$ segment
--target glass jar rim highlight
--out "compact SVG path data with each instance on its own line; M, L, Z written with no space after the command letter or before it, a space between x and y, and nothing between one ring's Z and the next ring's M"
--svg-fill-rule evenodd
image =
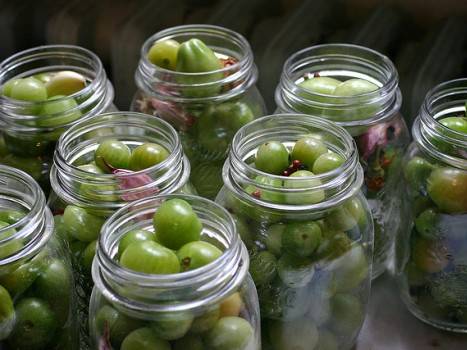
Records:
M439 120L451 116L457 116L462 113L465 117L467 113L466 109L467 95L467 78L462 78L441 83L429 90L420 109L419 114L412 127L412 132L414 140L422 149L426 153L438 160L458 168L467 170L467 134L451 129L441 123Z
M321 116L333 121L344 127L368 126L380 123L392 117L400 108L402 101L402 96L398 86L398 73L392 61L386 56L374 50L358 45L337 43L317 45L303 49L290 56L284 64L280 82L275 93L276 105L285 112L293 112L300 113L307 108L315 108L322 111ZM343 76L349 78L357 78L367 80L378 86L377 90L353 96L338 96L316 93L298 86L297 81L312 76L317 73L321 76L328 77ZM375 111L367 118L344 120L338 116L366 104L375 106Z
M223 177L225 186L232 192L249 203L273 210L300 213L304 213L312 211L321 212L338 205L351 197L360 190L363 180L363 170L359 162L357 148L355 142L349 133L342 127L325 119L303 114L274 114L257 119L240 129L234 137L228 159L223 166ZM345 158L345 162L334 170L321 174L296 178L265 173L246 163L246 159L252 156L254 151L266 141L295 142L312 131L323 132L334 141L340 142L338 146L326 142L330 149L338 153ZM287 204L265 201L248 194L245 189L247 185L253 185L272 193L289 193L293 195L307 194L316 191L326 191L327 195L323 200L316 203L304 204ZM303 187L295 188L276 187L269 184L259 184L253 180L258 176L263 176L273 180L288 181L303 185ZM320 184L311 184L311 180L318 180Z
M183 103L201 103L219 101L230 99L242 93L256 83L258 75L257 69L254 63L253 53L249 43L242 35L229 29L213 25L183 25L169 28L156 33L147 39L142 47L139 65L135 73L135 81L137 86L148 95L156 97L161 100L168 100ZM232 57L236 59L235 63L227 65L217 70L207 72L195 73L178 72L157 66L150 62L146 56L154 42L170 39L176 39L182 37L199 37L219 41L216 46L212 47L216 53L226 57ZM229 87L226 91L212 96L194 97L187 97L179 93L183 88L208 89L217 86ZM218 73L223 77L210 82L191 84L180 83L179 78L201 78L208 77ZM213 46L207 41L206 45Z
M178 191L187 182L190 174L190 166L188 160L184 154L178 134L170 124L159 118L146 114L134 112L110 112L95 116L74 125L61 136L58 142L54 156L54 162L50 174L52 188L59 197L67 202L99 211L112 212L131 201L160 193ZM81 169L75 163L82 156L94 151L102 140L120 138L124 142L129 142L134 145L138 145L148 142L155 142L165 147L169 152L169 157L160 163L139 171L127 171L123 169L117 169L111 174L94 174ZM79 188L83 185L93 188L93 193L80 194Z
M234 221L230 214L218 204L204 198L191 195L170 194L154 196L130 203L117 211L108 219L102 228L95 259L92 268L92 274L95 285L104 296L110 301L125 309L127 313L135 315L145 315L149 312L159 313L195 311L217 303L240 287L248 272L249 261L247 252L237 233ZM126 269L119 264L114 258L117 252L119 239L131 229L147 227L152 224L152 216L162 202L174 198L183 199L189 203L202 221L204 226L203 230L208 230L223 244L225 249L220 257L209 264L197 269L176 274L156 275L146 274Z

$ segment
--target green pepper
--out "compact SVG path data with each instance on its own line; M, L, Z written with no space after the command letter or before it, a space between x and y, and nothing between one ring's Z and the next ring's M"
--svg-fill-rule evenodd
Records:
M199 39L193 38L181 44L178 51L176 70L182 73L204 73L216 71L222 69L222 64L213 51ZM223 72L215 72L210 74L190 75L188 74L178 77L178 82L185 85L190 85L207 84L218 81L223 78ZM218 85L206 87L194 87L182 89L182 94L188 97L201 98L215 95L220 92L221 86Z

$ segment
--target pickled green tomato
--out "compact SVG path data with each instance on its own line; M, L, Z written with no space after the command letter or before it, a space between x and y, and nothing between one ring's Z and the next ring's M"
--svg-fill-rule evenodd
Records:
M210 310L198 316L194 319L190 329L190 333L197 334L203 333L213 328L216 323L220 317L220 308L217 306Z
M139 241L130 244L124 251L120 259L120 264L126 268L135 271L150 274L168 274L180 272L180 265L176 254L169 249L153 241Z
M171 70L175 70L177 66L177 58L178 52L180 45L177 41L170 39L156 41L151 47L147 55L148 60L153 64L162 68Z
M23 247L23 245L21 241L16 239L13 239L13 240L7 243L2 243L0 246L0 260L12 255L18 251ZM0 240L2 240L12 236L16 233L16 229L10 229L0 233ZM6 228L7 227L11 225L8 222L0 221L0 229Z
M21 80L22 79L9 79L2 87L2 94L7 97L11 97L11 93L13 86L17 85Z
M63 295L68 296L71 292L70 288L71 274L67 265L59 259L51 260L48 265L37 278L34 283L34 289L37 293L37 295L51 302L55 298Z
M180 262L182 272L196 269L206 265L212 262L218 258L222 255L222 251L215 246L207 242L200 241L196 241L187 243L178 250L177 255Z
M302 88L307 90L311 92L326 95L333 95L335 88L342 82L338 80L330 77L312 77L314 78L306 79L297 85L299 85Z
M90 214L83 208L71 205L68 205L65 209L63 216L63 222L67 229L70 235L76 239L85 242L90 242L97 239L99 235L101 228L105 221L103 218Z
M90 273L91 271L93 260L96 252L97 246L97 240L93 240L95 241L90 242L83 251L82 254L81 259L81 263L83 267L86 271Z
M96 165L92 163L91 164L87 164L79 166L77 167L84 171L94 174L104 174L104 171Z
M336 285L337 292L347 292L356 288L368 277L369 271L369 264L366 257L364 249L359 245L356 245L335 260L330 263L333 274L333 279Z
M94 159L97 166L103 170L107 171L111 170L108 168L110 167L121 169L128 169L129 167L131 156L131 151L129 147L122 142L115 140L110 139L102 142L98 147L95 152Z
M268 251L272 253L277 257L281 256L282 248L282 236L284 232L287 225L281 223L277 223L279 224L274 224L268 227L264 240Z
M279 191L272 190L268 190L253 186L250 185L245 188L246 192L261 199L265 201L276 203L284 203L284 195ZM255 179L256 183L276 188L279 190L283 184L281 180L259 175Z
M312 255L321 242L322 236L321 230L318 224L312 221L308 222L296 222L287 224L287 225L282 235L282 250L290 254L299 257L308 257Z
M4 287L0 285L0 341L2 338L2 329L4 326L5 322L12 319L14 316L15 312L12 299L9 293Z
M278 274L283 283L287 286L291 288L297 288L306 286L312 279L314 275L315 271L313 261L309 258L304 258L296 256L289 254L283 254L279 260L277 266Z
M243 350L247 345L253 335L253 330L250 324L245 319L238 317L225 317L218 320L214 327L209 331L205 338L206 343L208 347L213 350Z
M321 185L321 181L316 178L311 178L315 175L311 172L306 170L300 170L293 173L289 176L289 180L284 180L284 188L295 189L310 189L307 191L301 191L297 193L288 193L285 195L285 199L288 204L313 204L318 203L324 200L325 196L324 190L320 189L313 189ZM310 177L310 179L303 181L294 181L295 178L299 178L302 177Z
M154 214L153 221L157 236L162 245L171 249L177 250L187 243L200 240L202 228L202 224L196 213L193 210L189 203L181 199L170 199L163 203Z
M45 84L46 83L50 81L52 77L53 73L41 73L31 76L34 78L40 81Z
M121 256L127 247L131 244L135 242L142 241L153 241L157 242L156 236L153 232L146 230L139 229L135 229L128 232L123 235L119 242L118 251L118 255Z
M434 169L427 180L427 188L429 196L438 207L443 211L447 213L463 213L467 212L467 171L446 167Z
M407 181L413 189L417 191L423 189L426 185L426 181L431 173L436 167L428 161L423 158L419 157L414 157L408 161L404 169L404 174Z
M442 228L438 226L439 219L439 215L434 209L430 208L424 211L417 216L415 220L415 227L420 237L430 240L434 240L442 238L443 234Z
M61 95L64 96L68 96L73 94L85 88L86 86L86 79L80 74L76 72L72 71L61 71L52 75L49 81L45 85L47 91L47 95L50 97Z
M229 129L234 132L235 132L243 126L250 122L254 119L254 115L252 110L246 103L242 102L226 102L220 104L216 106L213 113L218 120Z
M421 238L415 240L412 246L412 260L415 264L417 268L427 273L437 273L445 269L450 262L451 256L448 249L443 242L430 240L426 240Z
M27 298L20 300L16 307L16 322L13 330L8 340L9 345L15 349L26 349L30 350L39 349L47 349L48 344L54 339L54 333L56 329L56 320L52 311L45 301L37 298Z
M309 319L298 319L290 322L272 321L268 322L268 335L274 350L304 350L315 349L316 344L318 343L319 335L317 327Z
M331 327L335 330L337 334L347 335L355 334L355 332L359 330L363 323L364 317L364 312L363 307L360 301L356 296L349 294L336 294L331 300L331 310L332 314Z
M47 98L47 91L43 83L38 80L34 78L30 77L31 78L18 79L19 81L11 86L10 98L20 100L35 102L45 101Z
M378 86L374 84L369 81L362 79L353 78L340 83L334 90L333 93L334 96L354 96L369 93L377 90Z
M281 142L275 141L270 141L261 145L258 149L256 155L255 161L255 165L257 169L270 174L274 174L279 175L288 167L289 163L289 153L287 149Z
M256 285L259 286L269 283L274 279L277 274L277 260L275 256L270 252L265 250L260 252L255 253L251 254L249 271Z
M160 338L166 340L174 340L179 339L186 335L190 328L193 322L194 318L191 314L187 313L175 313L162 317L155 321L151 322L150 326L155 335Z
M158 338L150 328L144 327L146 328L140 328L132 332L125 337L120 348L122 350L170 350L171 348L170 343L164 340Z
M17 222L22 219L25 215L25 213L21 211L15 210L4 210L0 211L0 221L6 222L7 223L11 225Z
M78 106L77 102L72 98L67 98L62 95L58 95L52 97L47 100L47 103L43 104L39 114L42 118L37 119L36 124L39 127L53 127L65 125L70 123L79 119L82 115L80 110L76 110L68 112Z
M292 151L291 156L292 160L299 160L300 162L308 167L308 169L312 169L316 160L317 160L319 156L328 152L326 145L321 141L313 137L305 137L298 140L295 144Z
M440 120L440 123L452 130L457 131L461 133L467 134L467 117L448 117Z
M320 155L315 161L312 168L312 172L315 174L320 174L324 173L329 172L341 166L345 161L343 157L338 154L334 152L328 152Z
M153 143L146 143L139 146L132 152L129 164L129 168L134 171L142 170L158 164L168 158L169 152L165 148L160 145Z
M337 339L335 335L334 335L330 332L323 329L319 331L319 339L317 344L315 348L315 350L338 350L339 348L339 344Z

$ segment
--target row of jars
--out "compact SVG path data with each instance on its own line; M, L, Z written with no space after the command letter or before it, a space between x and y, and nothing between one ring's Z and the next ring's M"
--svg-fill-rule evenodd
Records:
M232 349L259 348L260 330L255 288L246 275L248 263L259 295L263 348L350 348L363 322L372 272L373 234L375 247L373 277L381 274L397 232L396 270L404 301L416 316L441 328L466 330L462 253L466 203L465 132L450 129L435 120L465 113L465 80L455 81L437 87L428 95L414 129L415 142L403 161L402 156L409 136L399 110L401 99L397 86L397 73L388 58L366 48L346 45L324 45L301 51L287 60L276 96L279 112L303 112L254 120L265 112L255 85L256 73L248 43L240 36L222 28L193 26L172 28L155 35L145 44L136 80L140 88L131 107L147 114L123 113L98 114L111 108L112 92L98 59L86 50L73 47L45 47L20 54L2 64L8 67L2 81L18 76L25 77L53 70L76 69L87 77L86 87L74 95L80 115L65 125L54 123L43 128L37 125L38 116L23 112L34 105L2 97L5 148L1 162L27 170L32 167L46 189L52 150L56 148L50 177L53 190L48 199L55 216L56 236L63 238L71 254L77 297L81 332L81 347L86 347L88 301L94 283L90 320L93 346L120 347L126 336L137 331L149 338L147 328L167 331L184 328L184 333L167 336L160 348L180 348L188 341L203 349L200 324L210 328L222 317L222 301L234 294L238 299L236 316L248 321L255 334L242 346L232 343ZM209 227L202 237L216 240L225 253L220 260L227 260L229 250L236 251L236 259L229 255L229 262L220 262L216 272L164 277L130 273L116 263L118 240L129 230L149 227L148 215L156 212L161 200L143 200L119 210L104 226L105 219L126 203L160 193L196 193L217 200L231 215L210 202L185 196ZM294 179L290 189L275 185L283 177L265 173L252 166L258 148L269 142L280 142L290 150L299 139L317 133L328 149L346 160L337 169L312 178ZM178 83L182 74L152 65L146 56L155 41L172 38L182 41L195 37L210 45L223 60L231 59L216 81L199 84ZM162 164L135 173L120 171L105 175L88 173L78 167L90 163L99 144L107 138L120 139L132 149L145 142L161 143L171 154ZM378 86L377 90L356 96L336 97L300 88L302 81L329 76L341 80L366 79ZM316 235L309 253L294 254L282 238L292 235ZM35 278L24 291L13 293L14 307L21 306L22 295L35 297ZM15 322L10 320L5 343L10 348L21 348L13 339ZM72 330L71 322L55 322L46 334L53 334L59 323ZM246 255L234 232L239 234L250 254ZM93 274L94 281L89 277L97 245ZM75 64L62 64L69 57L75 58ZM46 340L56 342L56 348L63 348L55 337ZM100 80L100 89L88 88ZM35 348L52 347L46 341ZM36 55L46 60L34 63ZM189 86L189 97L181 92ZM404 174L406 185L398 180ZM57 145L58 136L67 128ZM63 116L63 110L51 119Z

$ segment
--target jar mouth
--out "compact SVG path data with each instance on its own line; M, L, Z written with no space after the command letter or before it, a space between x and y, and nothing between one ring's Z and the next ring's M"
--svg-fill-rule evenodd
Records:
M390 59L376 51L361 46L349 44L325 44L310 47L297 52L288 58L284 65L281 79L275 94L276 102L279 108L287 112L313 112L312 114L329 119L343 126L348 127L359 125L373 125L392 116L401 107L401 94L398 88L398 76L396 68ZM313 92L300 86L299 83L308 78L312 78L316 74L321 77L328 77L346 80L354 78L363 79L375 84L378 88L373 91L352 96L338 96ZM350 114L350 110L358 108L362 109L362 105L371 106L371 110Z
M60 137L54 156L54 163L51 170L51 184L56 194L68 203L75 203L80 206L113 212L130 201L161 193L177 191L187 182L190 172L190 165L183 152L180 140L176 131L171 125L161 119L145 114L134 112L112 112L99 115L76 124L69 129ZM131 148L135 148L144 143L156 143L166 148L170 155L163 161L146 169L136 171L131 171L123 169L116 169L110 174L93 174L78 167L90 163L94 160L94 153L100 143L107 139L115 139L123 142Z
M467 134L451 129L440 122L440 120L449 117L467 116L466 104L467 98L467 78L448 81L437 85L428 92L420 109L419 115L412 128L413 135L415 140L422 148L426 152L436 159L462 169L467 169Z
M257 70L253 60L253 54L249 43L241 34L225 28L213 25L182 25L163 30L148 38L142 46L140 63L135 75L136 85L147 94L163 100L175 100L181 102L191 102L213 100L239 94L256 82L257 78ZM236 62L230 62L222 68L207 72L189 73L174 71L157 66L150 62L147 55L154 42L171 39L181 42L192 38L197 38L201 40L216 53L219 59L233 58ZM183 94L184 89L191 89L194 93L188 96ZM213 88L216 93L209 94L202 93Z
M0 247L10 250L8 247L12 247L10 256L0 258L0 267L7 265L38 253L48 241L53 232L53 221L51 212L46 206L45 196L40 187L31 176L22 171L12 167L0 165L0 189L1 209L10 210L17 210L25 212L25 216L16 222L0 229ZM23 242L14 247L12 242L19 242ZM10 230L16 230L12 235Z
M239 287L248 272L248 254L237 233L233 219L225 209L211 201L197 196L168 194L156 196L132 202L114 213L106 222L102 228L95 259L92 270L93 279L97 287L106 298L133 312L138 313L151 311L161 312L186 311L204 307L208 304L215 304ZM153 231L152 218L154 214L163 202L174 198L183 199L189 203L203 223L203 229L202 236L206 236L210 241L215 241L223 250L222 256L209 264L197 269L176 274L154 275L141 273L124 268L115 260L118 250L118 243L124 234L133 229L148 229Z
M359 163L357 148L355 142L345 129L324 119L302 114L276 114L257 119L240 129L234 137L229 157L223 167L223 178L226 186L243 199L255 205L281 211L302 212L325 210L342 202L354 195L360 188L363 181L363 171ZM270 174L259 170L252 166L254 156L258 147L268 141L278 141L291 146L299 139L312 133L319 133L328 149L342 156L345 160L343 164L331 171L311 176L297 177ZM288 197L292 200L287 204L270 201L250 195L245 189L249 186L254 186L273 195ZM324 193L326 197L315 203L300 203L296 200L303 196L311 196L319 192ZM274 186L278 182L282 183L286 181L295 185L288 188L283 186ZM267 179L263 184L254 180L260 176Z
M35 102L19 100L0 95L0 104L2 108L0 115L1 119L12 133L49 133L69 126L92 115L100 113L111 105L114 94L113 88L107 77L101 61L93 52L81 47L70 45L44 45L19 52L4 60L0 65L0 86L12 78L24 78L38 74L65 71L71 71L81 74L85 79L87 83L84 88L70 95L50 100ZM53 114L42 112L47 106L74 100L66 110Z

